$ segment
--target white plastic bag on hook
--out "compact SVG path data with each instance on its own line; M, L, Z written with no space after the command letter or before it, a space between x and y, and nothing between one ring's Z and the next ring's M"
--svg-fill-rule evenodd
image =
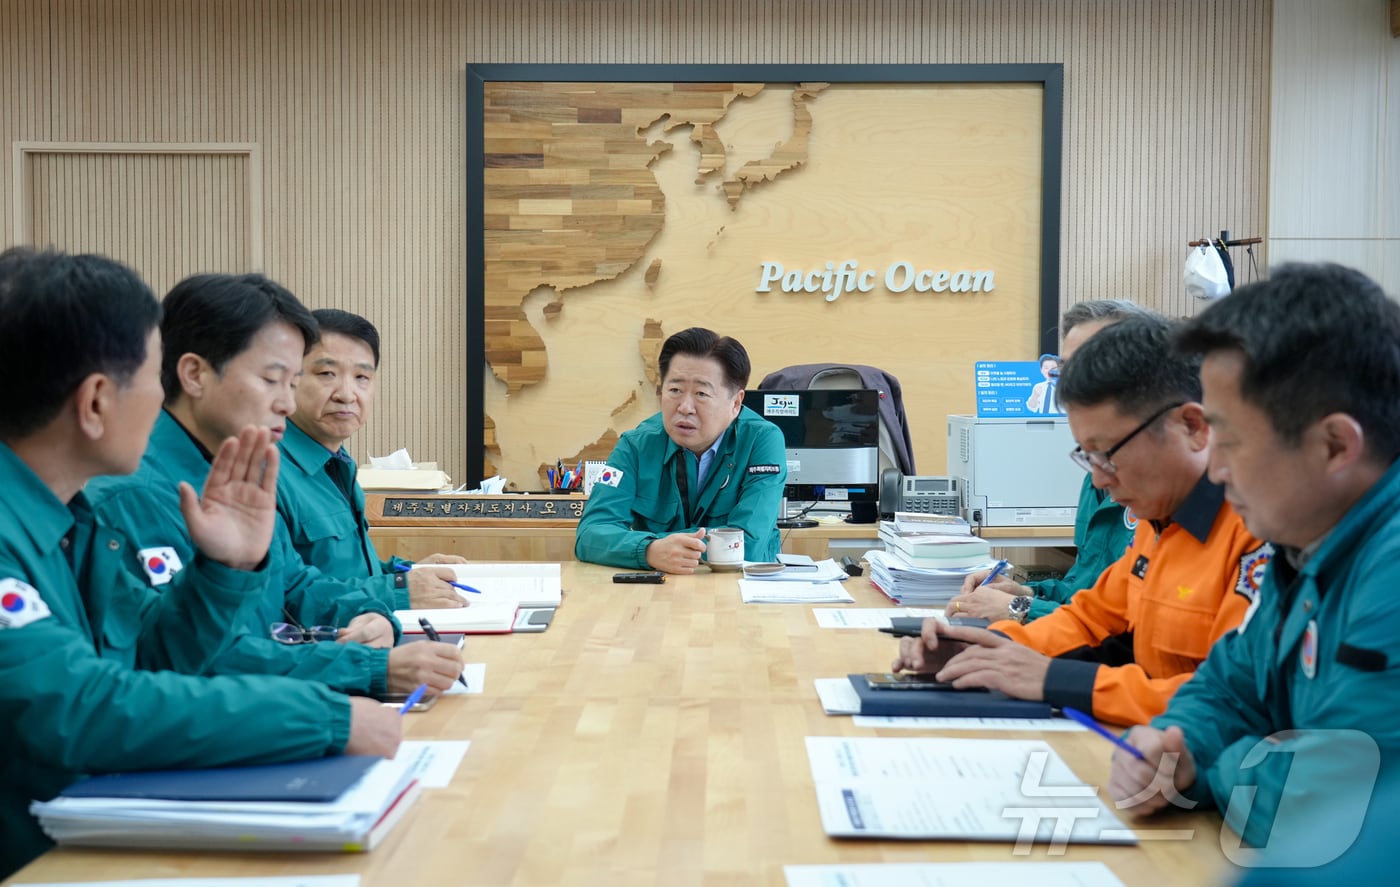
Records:
M1191 249L1186 260L1183 277L1187 294L1198 299L1215 299L1225 296L1231 291L1227 271L1216 249L1207 243Z

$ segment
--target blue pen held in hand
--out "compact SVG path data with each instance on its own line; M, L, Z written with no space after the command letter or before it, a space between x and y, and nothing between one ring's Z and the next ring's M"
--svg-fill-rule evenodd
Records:
M1068 717L1110 741L1120 748L1131 754L1139 760L1146 763L1146 759L1140 750L1130 744L1120 737L1112 733L1098 724L1094 718L1076 709L1065 707L1061 711Z
M1009 562L1005 560L999 560L992 570L987 576L979 585L979 587L987 585L993 581L1004 572L1009 565Z
M460 582L453 581L449 581L449 584L456 588L470 593L481 594L480 590ZM403 563L395 563L395 569L401 572L409 572L413 568L408 565Z
M406 714L416 705L421 701L427 690L427 684L422 684L407 697L399 712L401 716Z

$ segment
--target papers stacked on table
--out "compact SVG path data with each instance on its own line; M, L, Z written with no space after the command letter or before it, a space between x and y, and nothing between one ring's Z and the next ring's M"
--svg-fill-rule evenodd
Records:
M969 534L943 533L921 529L900 531L896 522L886 521L880 523L878 534L888 553L894 554L912 566L939 569L950 569L980 565L991 558L991 547L988 541Z
M982 562L972 566L953 568L933 568L914 566L895 552L881 551L869 551L865 557L871 568L871 582L897 604L924 607L942 607L953 597L957 595L966 576L980 570L991 570L995 565L995 561Z
M181 849L368 851L378 844L420 794L410 761L386 760L368 756L342 756L267 766L105 775L75 783L52 801L31 803L30 810L46 833L60 845Z
M743 601L747 603L853 603L854 599L840 585L848 575L832 558L807 564L791 564L783 566L764 564L744 563L744 578L738 581Z

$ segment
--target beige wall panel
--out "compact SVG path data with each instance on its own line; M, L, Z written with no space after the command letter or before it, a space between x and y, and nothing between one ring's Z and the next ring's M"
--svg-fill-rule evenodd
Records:
M377 414L351 448L358 457L404 445L464 476L465 377L464 66L471 63L863 63L1059 62L1065 65L1065 140L1061 287L1065 300L1128 295L1177 314L1194 309L1179 294L1185 240L1225 227L1240 235L1265 233L1270 0L1028 3L1021 0L410 0L4 0L0 20L0 147L19 141L243 142L260 145L264 166L265 270L289 284L313 306L338 305L367 314L384 328L384 363ZM0 177L1 231L13 240L14 174Z
M1270 255L1274 263L1292 260L1333 261L1355 266L1372 276L1391 294L1400 294L1400 41L1389 36L1385 0L1337 0L1324 6L1299 0L1277 0L1273 36L1270 203Z
M190 274L201 272L236 272L248 268L254 253L250 217L250 158L246 155L102 153L74 153L36 148L25 157L25 179L30 217L24 226L31 244L77 252L96 252L116 257L136 268L159 295Z

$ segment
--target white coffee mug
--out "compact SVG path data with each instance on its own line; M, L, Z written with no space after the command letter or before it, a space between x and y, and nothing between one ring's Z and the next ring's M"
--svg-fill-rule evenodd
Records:
M707 561L712 570L727 571L741 570L744 559L744 531L739 528L718 528L709 530L707 534Z

